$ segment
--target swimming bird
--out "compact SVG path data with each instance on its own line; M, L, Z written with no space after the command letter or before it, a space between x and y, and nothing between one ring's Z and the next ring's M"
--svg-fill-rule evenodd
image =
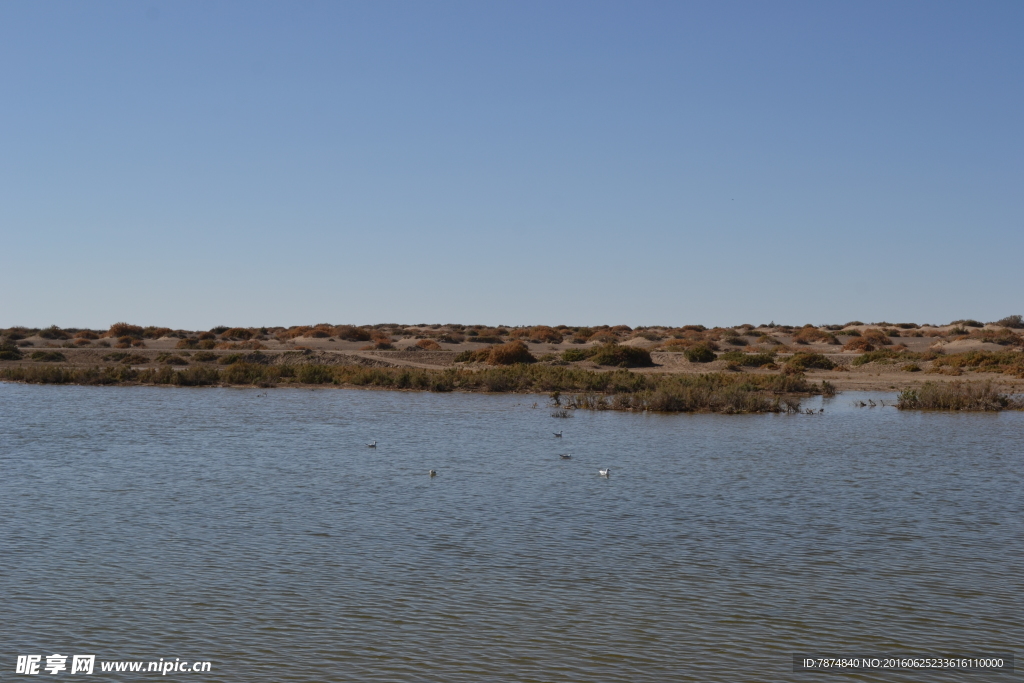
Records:
M367 444L367 447L372 448L376 448L376 442L375 440L372 442Z
M571 459L572 457L572 455L567 453L565 454L559 454L559 457L562 459Z
M560 438L562 437L562 431L558 431L553 433L555 437Z
M435 477L437 473L436 472L435 470L431 469L428 473L430 477Z
M610 468L605 468L603 469L599 469L599 475L605 477L609 476L610 472Z

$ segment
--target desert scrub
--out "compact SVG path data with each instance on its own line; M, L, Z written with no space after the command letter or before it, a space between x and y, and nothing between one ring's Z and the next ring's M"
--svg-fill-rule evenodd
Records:
M1005 327L998 330L982 329L972 330L969 334L969 338L984 342L993 343L1006 346L1011 345L1020 345L1024 344L1024 338Z
M421 339L416 342L415 346L421 349L426 350L442 350L442 347L435 341L431 339Z
M987 411L997 411L1009 409L1018 410L1024 409L1024 404L1020 400L996 391L989 382L977 384L956 381L948 383L939 383L929 382L916 389L904 389L898 397L897 407L902 410Z
M715 360L716 356L710 346L702 343L686 348L683 352L688 361L692 363L707 363Z
M653 366L650 352L642 348L630 346L622 346L615 344L606 344L595 349L590 359L600 365L622 367L646 367Z
M966 368L974 369L981 372L994 372L1008 374L1018 378L1024 379L1024 352L1007 350L1003 351L974 351L937 357L933 360L932 371L948 374L950 370L960 371Z

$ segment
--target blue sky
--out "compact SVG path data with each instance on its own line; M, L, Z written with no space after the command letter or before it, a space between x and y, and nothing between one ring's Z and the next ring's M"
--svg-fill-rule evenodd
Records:
M944 323L963 316L989 320L1024 311L1021 265L1024 224L1024 5L1018 2L618 2L4 2L0 11L0 325L106 326L117 320L189 328L317 323L440 322L527 324L841 323L853 319Z

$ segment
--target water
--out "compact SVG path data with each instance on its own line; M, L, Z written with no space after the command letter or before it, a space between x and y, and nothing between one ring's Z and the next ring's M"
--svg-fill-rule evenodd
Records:
M793 652L952 654L1019 650L1024 632L1024 519L1021 496L1024 414L903 414L891 408L853 408L851 393L827 402L825 415L675 416L577 412L573 419L552 419L542 397L344 391L204 389L54 387L0 384L0 680L11 678L17 654L95 654L99 660L211 660L210 674L168 674L166 681L802 681L817 677L792 671ZM843 675L841 680L964 680L962 673ZM98 675L99 680L137 680L146 674ZM969 680L1007 680L1007 674L970 674Z

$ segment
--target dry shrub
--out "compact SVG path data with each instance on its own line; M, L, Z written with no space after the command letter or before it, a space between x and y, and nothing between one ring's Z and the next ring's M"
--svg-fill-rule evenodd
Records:
M77 339L94 340L99 339L99 335L89 330L83 330L78 332L73 336Z
M137 338L142 338L144 331L143 327L133 325L123 322L118 322L111 326L104 336L107 337L118 337L120 342L122 337Z
M146 326L143 331L143 337L151 339L158 339L167 335L174 331L169 328L163 327Z
M641 338L650 341L659 341L663 339L665 335L656 330L650 329L639 329L634 331L630 338Z
M415 346L421 349L428 350L442 350L442 347L436 341L429 339L422 339L416 342Z
M487 355L486 362L491 365L511 365L521 363L532 363L537 360L530 352L526 345L517 339L506 343L494 346L487 350Z
M40 338L52 340L62 340L71 338L71 335L67 332L54 325L48 328L41 330L37 333Z
M199 344L199 340L195 338L183 338L178 341L175 346L176 349L193 349L198 348Z
M336 326L333 330L333 335L345 341L369 341L371 338L371 334L368 330L350 325Z
M862 338L865 339L874 345L883 346L891 345L892 343L888 335L883 330L876 328L870 328L864 331Z
M526 328L519 328L512 331L511 336L512 340L523 339L537 343L548 343L557 344L562 342L563 337L560 332L548 326L540 325Z
M875 346L865 337L856 337L851 339L842 347L844 351L865 352L870 352L875 350Z
M610 330L602 330L591 335L587 340L597 342L604 344L617 342L619 338L617 334Z
M89 346L92 342L88 339L82 338L78 338L73 341L74 345L79 347L84 346Z
M1024 316L1020 315L1010 315L995 322L994 324L1004 327L1014 329L1024 329Z
M837 344L839 343L835 336L828 332L812 327L804 327L797 331L792 338L795 343L805 345L814 342L822 342L830 344Z
M230 328L221 333L221 338L227 340L238 340L245 341L250 339L255 335L251 330L244 328Z

